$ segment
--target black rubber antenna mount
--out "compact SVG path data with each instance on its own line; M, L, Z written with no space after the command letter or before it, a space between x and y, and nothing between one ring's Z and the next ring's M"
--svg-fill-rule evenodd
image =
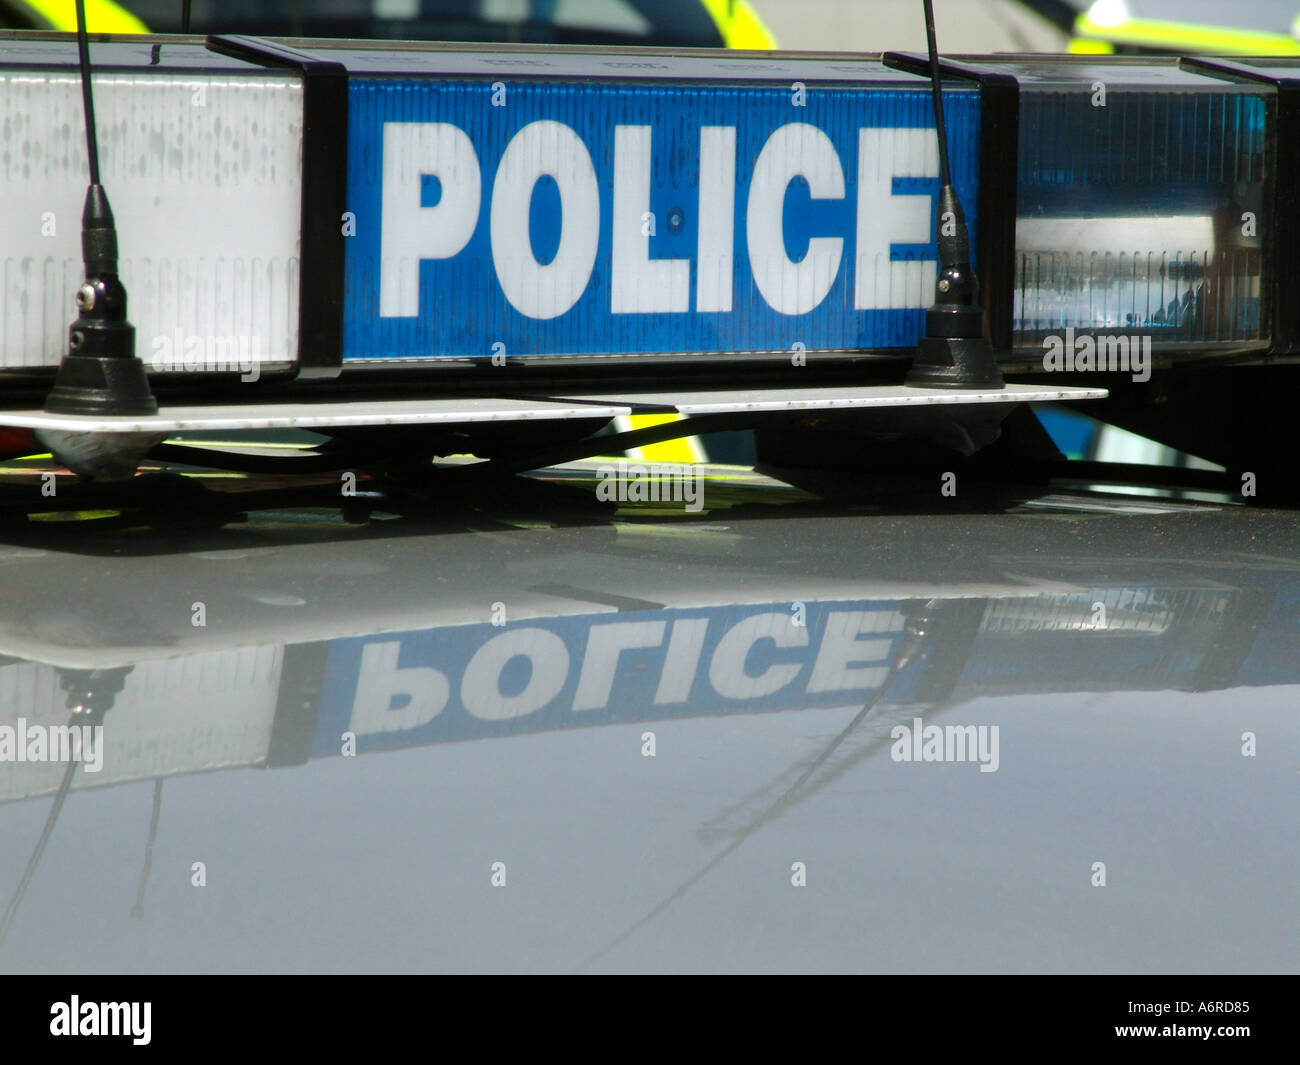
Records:
M135 356L135 330L127 319L127 293L118 275L117 236L111 207L100 177L84 0L76 0L77 31L90 180L83 211L82 240L85 280L75 296L80 316L71 324L67 350L44 408L50 413L140 416L157 413L157 404L151 392L143 363Z

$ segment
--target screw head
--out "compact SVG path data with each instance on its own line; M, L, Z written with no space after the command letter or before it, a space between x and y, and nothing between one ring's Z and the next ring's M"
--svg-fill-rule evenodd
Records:
M76 305L82 311L88 311L93 309L95 305L97 296L95 287L87 283L82 285L78 290L76 294Z
M78 350L82 347L86 337L82 331L78 330L71 333L69 341L69 350L74 351Z
M938 282L937 286L939 291L944 293L948 292L951 286L949 280L946 278L941 278Z

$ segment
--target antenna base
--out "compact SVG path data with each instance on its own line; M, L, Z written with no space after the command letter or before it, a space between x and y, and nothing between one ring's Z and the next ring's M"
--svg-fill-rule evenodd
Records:
M905 378L905 384L917 387L956 389L999 389L1005 386L990 343L984 335L984 313L974 301L979 286L968 263L962 262L943 269L936 285L936 303L927 310L925 335L920 338L917 353Z
M124 688L127 675L131 672L132 666L101 669L85 669L57 668L60 686L66 695L66 707L79 718L78 724L101 723L108 710L113 707L116 697ZM79 715L86 715L83 720Z
M917 353L905 378L905 385L916 387L951 389L997 389L1005 387L1005 383L995 360L991 344L983 336L956 338L927 336L920 339Z
M45 405L48 413L76 415L81 414L139 416L157 414L158 405L150 389L144 364L134 354L134 327L128 323L82 318L73 323L70 332L69 352L63 359Z
M144 365L135 355L135 329L127 319L127 293L117 273L117 236L112 212L105 189L93 179L87 190L82 219L82 243L86 280L75 294L80 313L69 329L68 347L44 407L48 413L72 415L143 416L157 414L157 403L150 390Z

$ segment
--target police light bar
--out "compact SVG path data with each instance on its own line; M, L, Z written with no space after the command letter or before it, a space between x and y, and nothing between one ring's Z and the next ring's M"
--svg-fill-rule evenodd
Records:
M594 387L608 406L639 372L638 396L670 411L702 379L733 396L710 409L748 410L756 389L810 406L877 404L917 346L936 281L937 145L921 56L745 55L640 50L150 37L94 41L104 176L112 191L138 349L164 408L152 430L174 431L168 404L227 408L226 424L255 427L295 413L248 410L264 398L362 401L416 405L397 419L419 421L419 395L440 401L438 420L455 421L454 396L538 398L530 417L557 416L544 392L585 403ZM1278 179L1279 152L1295 132L1284 59L1267 69L1163 59L1028 56L948 59L943 90L954 185L966 209L990 337L1004 367L1040 373L1045 338L1122 333L1152 347L1158 360L1291 353L1300 331L1279 286L1295 272L1288 185ZM76 219L84 178L72 40L6 38L0 50L0 104L11 132L0 175L8 266L0 288L0 369L21 371L30 396L59 364L79 268ZM960 396L966 404L1059 398L1065 393L1027 385ZM842 369L824 396L789 371L804 357ZM16 409L0 423L70 430L112 428ZM760 365L785 377L745 386ZM647 398L644 366L652 365L659 393ZM917 404L954 401L909 388ZM379 408L354 424L391 423ZM237 405L221 382L241 382Z
M553 359L785 355L797 344L812 352L903 354L914 348L933 289L937 152L924 79L900 69L910 58L672 56L652 51L502 49L326 42L294 47L246 38L145 38L95 44L106 181L115 189L124 266L143 357L155 372L225 369L251 360L266 374ZM955 185L967 207L997 348L1031 345L1043 329L1151 329L1170 351L1268 349L1264 249L1271 219L1269 126L1276 90L1183 69L1173 60L996 57L945 64L976 83L949 82L944 91ZM56 366L78 270L75 217L86 160L74 132L80 107L70 42L13 40L0 51L0 105L14 134L1 178L7 209L0 224L13 263L3 282L1 368ZM1077 242L1080 218L1098 225L1085 247ZM1013 82L1009 100L987 91ZM1015 156L990 159L999 142Z

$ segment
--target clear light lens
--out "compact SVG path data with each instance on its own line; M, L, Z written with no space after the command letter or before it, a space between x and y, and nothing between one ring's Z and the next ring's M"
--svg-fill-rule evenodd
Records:
M189 77L96 73L94 80L101 171L118 227L121 275L129 293L128 317L136 329L136 353L152 369L233 369L229 364L293 362L297 357L299 239L301 220L302 91L295 79L258 76ZM0 74L0 124L6 132L0 166L0 368L56 367L66 351L68 327L77 314L73 298L84 277L79 227L88 178L80 83L75 73L10 70Z
M1147 85L1123 84L1127 70L1098 67L1071 71L1077 81L1068 89L1030 87L1022 93L1014 309L1014 346L1021 351L1040 350L1045 338L1065 331L1149 336L1153 348L1170 354L1263 348L1269 341L1263 236L1267 233L1267 101L1264 93L1229 87L1217 92L1211 78L1198 90L1153 91L1149 86L1154 71L1139 71ZM1173 70L1171 79L1190 77Z

